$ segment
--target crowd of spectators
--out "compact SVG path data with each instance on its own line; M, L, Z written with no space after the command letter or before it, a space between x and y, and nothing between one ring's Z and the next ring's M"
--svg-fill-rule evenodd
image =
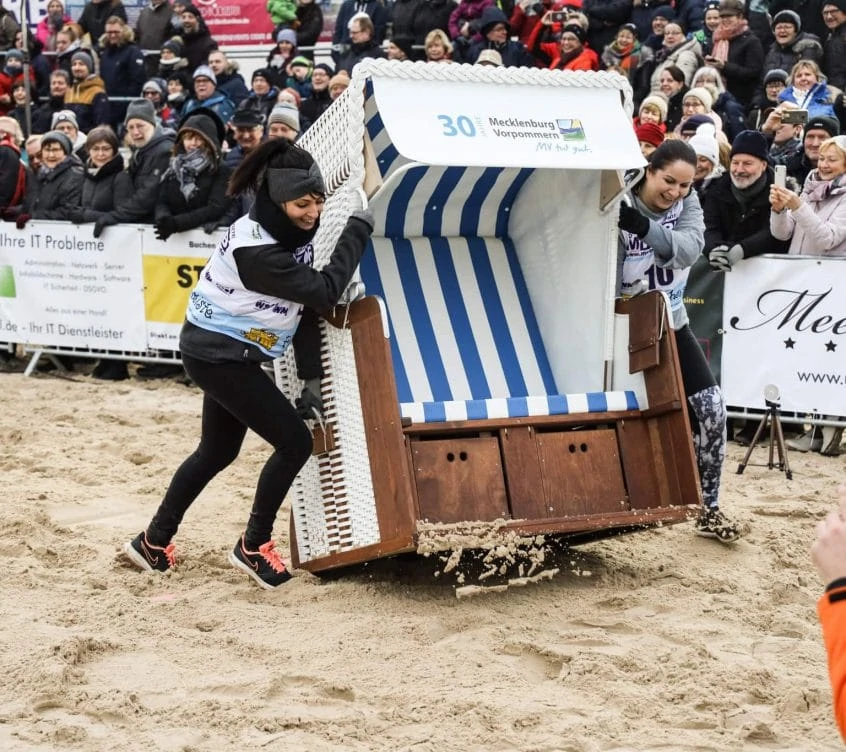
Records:
M59 0L51 0L26 49L12 12L0 10L0 208L4 220L24 225L30 217L93 222L96 236L108 225L126 221L154 223L160 239L196 226L211 231L246 210L247 197L227 198L223 189L230 171L267 138L297 139L347 87L353 67L367 57L564 70L617 72L631 83L636 113L632 126L645 157L667 138L686 139L697 154L696 190L705 210L706 255L715 271L729 271L742 260L768 251L846 255L846 140L839 135L846 122L846 0L778 0L744 4L742 0L440 0L344 0L337 14L329 62L315 62L314 46L323 28L322 9L314 0L274 3L271 13L277 24L263 65L246 81L211 35L199 8L189 3L152 0L131 28L120 0L92 0L74 21ZM776 187L773 167L786 167L786 185Z

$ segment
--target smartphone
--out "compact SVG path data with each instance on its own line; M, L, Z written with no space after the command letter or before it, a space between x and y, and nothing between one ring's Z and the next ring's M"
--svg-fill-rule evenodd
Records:
M789 109L783 112L782 111L781 120L782 124L801 125L805 125L808 121L808 111L801 109Z
M552 11L550 14L550 21L560 23L566 21L566 12L562 11Z
M774 183L777 187L784 188L786 184L786 165L775 165L774 170L775 174Z

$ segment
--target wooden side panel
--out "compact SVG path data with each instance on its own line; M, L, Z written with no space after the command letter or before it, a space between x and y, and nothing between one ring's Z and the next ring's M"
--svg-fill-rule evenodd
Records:
M610 429L546 433L537 435L537 445L542 467L545 496L550 510L548 517L565 517L575 515L588 515L627 511L628 507L615 431Z
M666 506L679 502L678 485L675 481L675 469L671 467L673 479L668 475L656 419L620 421L617 425L618 440L631 507L637 509Z
M498 438L487 438L462 438L412 442L412 453L421 521L449 523L467 521L491 521L509 516Z
M541 462L534 428L530 426L517 426L500 431L502 453L512 518L532 520L548 518L550 512L545 496Z

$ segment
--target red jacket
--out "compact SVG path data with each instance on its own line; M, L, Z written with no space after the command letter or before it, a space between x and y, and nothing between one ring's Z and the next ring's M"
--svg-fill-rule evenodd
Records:
M15 84L24 80L23 72L11 77L0 68L0 97L8 96L10 101L0 101L0 115L5 115L16 106L12 98L12 91ZM35 75L32 67L30 67L30 78L33 95L35 91Z
M817 609L823 632L823 636L828 659L829 676L833 695L834 714L842 737L846 741L846 579L840 579L830 584L823 596L819 599Z
M565 65L560 66L561 51L558 42L538 42L538 36L543 33L544 29L549 28L553 31L558 31L561 25L557 23L548 28L539 22L532 31L527 47L536 59L550 69L599 71L599 58L596 52L588 47L585 43L580 54Z

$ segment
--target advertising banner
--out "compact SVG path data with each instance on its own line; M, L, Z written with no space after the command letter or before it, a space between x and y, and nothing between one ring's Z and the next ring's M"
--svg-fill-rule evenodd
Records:
M723 325L722 386L728 404L749 407L764 407L763 390L768 383L777 386L781 394L783 410L846 416L846 259L832 259L783 256L778 258L754 258L737 265L725 277Z
M721 379L723 297L724 280L725 274L713 271L706 257L702 256L691 269L686 286L684 302L689 317L691 329L699 342L708 361L711 370L717 380Z
M218 241L225 231L207 234L201 230L194 230L171 236L166 243L156 239L152 227L144 227L142 231L143 275L145 289L144 296L144 306L147 334L147 344L150 349L177 351L179 335L183 323L190 293L195 285L208 258L217 246Z
M146 350L143 294L138 231L136 226L110 227L99 240L92 237L93 225L77 226L66 223L31 221L24 230L19 230L12 224L0 224L0 340L35 346L84 347L101 350Z
M374 77L373 88L382 121L399 153L411 160L436 165L610 169L615 170L642 167L645 163L629 121L622 109L618 90L605 89L534 87L497 83L471 83L447 87L436 81L410 81Z

